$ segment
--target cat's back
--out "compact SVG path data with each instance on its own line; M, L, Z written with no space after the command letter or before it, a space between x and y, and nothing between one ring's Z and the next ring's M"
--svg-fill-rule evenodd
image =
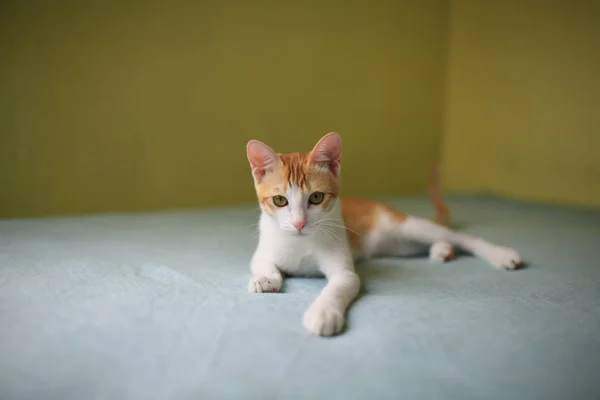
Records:
M342 216L346 225L351 246L355 248L361 247L362 238L383 224L393 223L395 224L405 222L407 215L384 203L368 199L346 197L341 199Z

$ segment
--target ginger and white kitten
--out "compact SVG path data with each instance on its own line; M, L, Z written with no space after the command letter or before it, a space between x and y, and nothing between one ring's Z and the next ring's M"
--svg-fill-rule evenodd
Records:
M429 252L429 257L436 261L448 261L453 257L456 246L485 260L495 267L510 270L518 268L522 263L521 258L515 250L490 243L480 238L456 232L442 225L448 216L447 208L437 189L433 187L432 195L438 214L438 223L422 218L406 215L384 204L374 201L339 197L342 143L338 133L329 133L320 139L311 152L279 154L260 141L252 140L247 145L247 156L250 163L261 210L259 242L250 264L252 275L247 291L259 293L278 292L282 285L283 275L325 276L328 282L320 294L304 314L303 325L311 334L323 336L336 335L343 329L346 311L359 292L361 282L355 271L355 261L376 257L395 256L412 256Z

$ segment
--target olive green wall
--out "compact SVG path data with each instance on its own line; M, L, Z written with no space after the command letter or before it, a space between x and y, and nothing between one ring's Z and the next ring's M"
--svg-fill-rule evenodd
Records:
M452 0L450 14L449 61L444 140L445 178L448 189L459 191L489 190L519 198L600 207L600 2L593 0L510 0L496 1Z
M196 1L146 2L39 1L4 1L0 7L1 84L0 105L0 217L10 217L224 205L254 200L253 188L244 148L250 138L262 139L280 151L309 150L320 136L330 131L340 131L345 142L344 189L346 194L387 195L422 192L427 171L437 157L441 134L446 48L447 2L442 0L366 1Z

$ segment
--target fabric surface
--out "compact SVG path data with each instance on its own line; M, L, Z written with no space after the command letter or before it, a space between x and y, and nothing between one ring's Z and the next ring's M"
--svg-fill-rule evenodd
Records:
M308 335L301 325L302 314L326 283L319 279L288 279L280 294L250 294L245 291L249 277L248 262L256 242L257 211L254 207L184 212L0 221L0 399L397 399L585 399L600 398L600 213L478 197L451 199L452 214L463 230L518 249L530 264L526 270L512 272L496 271L482 261L465 255L448 264L432 264L425 258L383 259L358 266L365 291L348 313L348 329L341 337L319 338ZM407 212L423 216L432 215L431 205L424 198L391 201Z

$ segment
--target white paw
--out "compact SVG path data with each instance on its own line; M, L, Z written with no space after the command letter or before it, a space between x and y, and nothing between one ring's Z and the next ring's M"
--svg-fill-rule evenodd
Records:
M303 321L303 325L308 332L317 336L331 336L340 333L344 325L344 313L337 308L331 306L314 303L304 314Z
M495 246L487 252L487 259L494 267L503 269L508 270L512 270L520 268L523 264L523 260L517 251L513 249L499 246Z
M449 261L454 258L454 248L448 242L435 242L430 248L429 256L430 260L438 262L445 262Z
M253 276L250 280L248 284L248 292L255 293L264 293L279 292L282 283L281 279L276 277L268 278L264 276Z

